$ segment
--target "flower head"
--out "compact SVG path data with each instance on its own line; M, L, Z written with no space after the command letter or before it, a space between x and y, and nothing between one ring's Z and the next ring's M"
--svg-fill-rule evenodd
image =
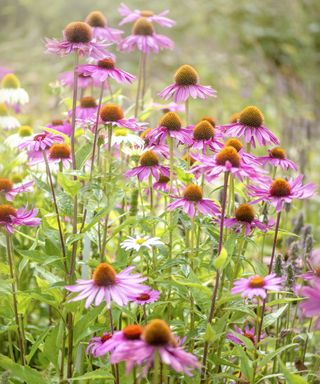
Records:
M125 4L121 3L120 8L119 6L118 10L120 14L123 18L120 23L120 25L122 25L128 23L134 22L140 18L140 17L144 17L151 21L164 27L169 27L169 28L175 25L175 21L166 17L169 11L167 10L162 12L158 14L156 14L152 11L148 10L130 10Z
M21 87L19 79L13 73L9 73L3 77L1 81L0 96L0 103L6 103L10 105L23 105L29 102L29 96L27 92Z
M160 292L156 290L154 290L148 289L150 290L146 290L146 291L132 297L133 300L136 304L143 305L152 303L158 300L160 296Z
M104 345L105 342L112 338L112 334L108 333L104 333L103 335L99 337L95 337L91 338L86 349L86 353L89 354L91 354L96 357L97 356L99 356L99 352L100 348Z
M121 248L125 249L126 251L131 250L139 251L140 249L144 247L152 251L152 247L156 247L164 245L164 243L157 237L142 236L138 236L135 238L130 236L120 244Z
M238 334L247 338L255 345L257 344L256 330L254 326L250 327L251 326L247 325L242 329L237 326L234 326L234 332L229 332L226 336L227 339L239 345L245 345L243 341L238 338L237 335ZM261 334L260 340L261 340L265 337L264 333L262 336Z
M118 29L112 28L108 25L106 17L99 11L91 11L85 19L86 23L90 25L92 29L93 37L99 40L106 41L109 43L117 43L121 41L122 37L123 31Z
M266 200L272 202L270 203L276 207L277 213L281 211L285 203L291 203L293 199L303 199L311 197L314 193L316 188L315 184L309 183L305 185L302 184L303 176L301 175L294 179L286 180L282 178L278 178L274 180L270 179L265 183L260 185L259 187L254 185L249 185L248 188L249 195L258 198L252 202L255 203Z
M138 176L139 180L143 180L147 178L151 175L157 180L159 180L161 174L165 176L169 177L170 173L169 169L167 167L159 165L159 159L155 152L148 150L141 155L139 160L140 166L134 168L126 172L126 176L131 177Z
M303 313L306 317L310 317L317 316L316 324L315 326L318 330L320 327L320 292L319 287L320 289L320 282L316 280L313 287L309 286L301 288L300 292L299 292L301 296L305 297L305 300L300 303L300 307Z
M120 83L132 83L135 78L136 77L116 67L113 59L109 57L100 60L95 64L84 64L77 66L77 73L85 77L90 77L95 80L101 83L105 81L109 78L113 78L116 82Z
M242 278L234 282L234 286L231 290L232 294L236 294L241 293L241 297L246 297L250 299L254 297L259 297L265 299L267 295L267 290L275 291L279 291L281 288L282 278L278 277L274 274L270 274L264 277L257 275L252 276L249 278Z
M46 127L58 132L62 133L68 136L70 136L72 131L72 127L69 121L67 120L55 119L50 122L52 123L47 124Z
M277 137L267 128L263 125L264 117L261 111L255 106L248 106L241 111L236 122L226 125L220 127L223 129L226 135L237 137L243 137L246 142L252 144L254 148L256 145L256 141L261 145L265 146L271 143L278 145L279 141Z
M68 55L76 51L80 56L85 56L93 58L98 59L109 56L113 57L114 56L105 50L105 44L101 42L98 42L93 39L93 32L91 27L87 23L78 21L67 24L63 32L63 38L61 41L54 39L46 39L46 47L48 53L56 54L61 56Z
M10 205L6 204L2 204L0 207L0 226L6 229L9 233L13 233L14 229L14 226L36 226L40 224L40 219L36 217L39 211L36 209L27 210L27 208L21 208L17 209Z
M25 192L29 192L34 183L32 182L34 181L30 181L23 183L18 184L20 185L15 186L13 182L10 179L6 178L0 178L0 195L2 195L3 194L6 199L6 200L11 201L19 194Z
M264 232L268 230L271 226L272 222L265 224L254 217L256 216L255 211L251 204L242 204L235 210L235 217L231 218L225 218L224 224L227 228L231 227L239 231L243 229L246 236L249 236L255 228L257 228Z
M7 106L3 103L0 103L0 129L11 130L19 127L20 125L19 121L13 116L10 116L8 110Z
M85 307L88 308L93 302L98 307L104 299L109 309L112 301L116 302L120 307L126 305L131 299L132 294L138 294L146 290L147 287L140 283L147 279L138 274L130 274L134 267L128 267L118 274L111 265L106 263L101 263L96 267L91 280L77 280L75 285L65 287L68 291L78 293L80 293L69 301L71 302L86 299Z
M209 97L216 97L216 91L209 86L203 86L199 84L199 76L196 70L192 66L188 65L182 65L176 72L174 79L175 79L175 83L167 87L161 92L159 94L160 97L167 100L172 96L177 103L186 101L189 97L205 99Z
M46 150L50 148L54 143L59 143L64 141L64 138L62 136L53 134L46 131L43 131L43 132L35 135L34 134L32 138L26 140L17 146L20 150L25 148L30 151L34 151L36 152Z
M191 185L186 186L183 192L183 197L174 196L174 201L170 203L167 207L169 211L179 208L182 208L184 212L188 214L190 217L194 217L197 213L197 211L207 216L216 216L220 214L220 210L218 205L211 200L203 198L203 193L202 188L194 184L189 184Z
M127 119L124 117L124 113L122 109L118 104L109 103L102 106L100 112L100 119L102 123L106 125L110 125L113 127L122 127L130 129L135 131L139 130L143 127L144 123L138 123L135 118L129 118Z
M223 140L223 135L213 127L213 126L207 119L203 119L193 127L193 133L192 140L193 138L192 148L200 150L206 152L207 148L213 151L218 151L223 147L223 143L219 140Z
M154 52L158 54L160 50L165 49L173 49L174 45L171 39L163 35L155 33L154 28L152 24L148 19L144 17L140 17L135 23L132 30L132 34L124 39L119 43L119 47L121 51L133 51L135 48L144 53Z
M85 96L80 99L80 105L76 107L76 120L82 123L86 123L90 121L91 119L95 118L96 112L97 114L98 106L96 100L96 99L90 96ZM68 110L70 111L68 113L71 118L72 115L72 110Z
M270 164L276 167L280 167L287 170L290 168L294 170L298 170L296 164L292 161L286 158L286 154L285 150L279 147L276 147L267 151L269 152L269 156L258 157L258 161L263 165Z
M70 146L64 143L54 143L50 148L48 152L48 158L49 162L56 163L60 163L60 162L64 165L62 166L68 167L72 161L71 155L71 151Z

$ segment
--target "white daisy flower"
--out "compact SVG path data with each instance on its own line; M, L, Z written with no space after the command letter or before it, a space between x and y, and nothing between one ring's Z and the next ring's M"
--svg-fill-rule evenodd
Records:
M28 137L32 135L33 134L33 130L30 126L26 125L22 125L18 130L18 132L7 137L4 143L12 148L15 148L20 144L26 140L26 137ZM1 116L0 119L1 121Z
M21 87L19 79L13 74L11 73L4 76L1 82L0 97L0 103L7 103L10 105L14 105L18 104L22 105L29 102L29 96L27 92Z
M20 125L19 121L13 116L9 116L9 114L6 105L2 103L1 105L0 103L0 128L5 129L11 130L19 127Z
M139 158L146 150L144 147L144 142L140 147L139 145L133 146L123 146L122 148L122 152L131 157L137 157Z
M164 243L157 237L142 236L138 236L135 238L130 236L120 244L121 248L125 249L126 251L131 250L139 251L142 247L146 247L147 249L151 250L154 245L155 247L164 245Z
M120 129L115 129L114 132L112 139L112 145L121 145L119 144L138 146L140 147L144 145L144 143L143 139L136 135L131 133L128 129L122 128L118 128Z

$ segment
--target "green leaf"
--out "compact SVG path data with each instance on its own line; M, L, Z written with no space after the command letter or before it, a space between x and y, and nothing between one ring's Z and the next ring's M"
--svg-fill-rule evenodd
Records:
M68 176L62 173L58 173L58 182L62 187L66 193L73 197L77 194L81 187L81 184L79 180L74 180L74 177L72 176Z
M293 344L286 345L270 353L263 357L263 359L257 364L262 367L263 367L267 365L269 361L270 361L276 357L276 356L281 354L284 351L295 346L299 346L298 345L297 343L291 343Z
M210 325L212 324L208 324L207 327L204 337L204 340L209 343L212 343L214 341L216 334L212 326Z
M14 378L22 380L28 384L46 384L47 382L41 375L40 373L33 369L27 366L21 366L20 364L16 363L6 356L2 355L0 355L0 367L4 369L9 371L11 375L10 378Z
M226 265L227 265L228 253L226 249L224 248L223 247L218 257L216 258L215 259L213 264L216 269L219 270L223 270Z
M76 161L77 169L81 169L82 168L89 157L92 151L92 143L87 143L81 147L77 150L75 155L76 157Z
M46 337L50 330L50 328L46 328L43 333L38 337L37 341L33 344L29 353L26 357L27 363L29 364L32 358L43 341Z
M276 322L278 318L282 316L282 315L286 310L288 306L289 305L284 305L286 306L281 307L276 311L267 315L265 318L263 325L263 328L266 328Z
M89 372L81 376L70 379L68 380L71 381L88 380L103 379L107 381L105 382L113 382L114 380L113 376L110 374L110 370L109 370L105 368L101 368L96 370L95 371Z
M250 383L252 383L253 379L253 367L252 362L247 355L240 346L236 346L236 348L239 354L240 360L240 369L241 371L244 375L247 380L249 380Z

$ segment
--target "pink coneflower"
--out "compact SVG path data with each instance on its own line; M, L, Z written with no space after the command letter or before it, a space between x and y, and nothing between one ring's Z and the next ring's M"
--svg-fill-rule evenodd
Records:
M174 77L175 83L167 87L161 92L159 94L160 97L166 100L173 96L175 102L185 102L190 96L194 99L198 98L205 99L209 97L216 97L216 91L209 86L203 86L199 84L199 76L196 70L192 66L188 65L182 65L176 72Z
M239 345L245 346L244 345L246 344L241 340L239 339L235 333L236 333L249 339L255 346L257 342L256 331L254 326L250 327L251 326L247 325L242 329L237 326L234 326L234 331L236 332L231 332L227 333L226 338L231 341ZM265 336L265 334L261 335L260 340L262 340Z
M48 152L48 161L52 163L57 164L62 163L64 167L69 167L72 161L71 152L70 146L64 143L55 143L57 144L53 144L50 148Z
M157 34L155 33L154 28L152 24L147 18L141 17L135 23L132 30L132 35L127 37L119 43L119 49L122 51L132 51L136 49L144 53L148 53L153 52L157 53L163 49L173 49L174 45L171 39L163 35Z
M168 112L162 116L160 120L157 128L153 129L146 135L146 139L149 140L149 143L152 144L156 143L163 144L166 140L168 136L176 140L180 143L188 145L192 145L191 130L186 128L182 128L182 122L179 116L174 112Z
M208 181L211 181L216 178L221 174L225 172L229 172L235 177L242 181L246 177L257 180L261 177L260 169L259 171L256 166L251 166L245 163L242 159L240 154L236 150L236 149L230 146L225 147L213 157L215 158L196 155L193 155L196 160L202 163L194 166L190 171L197 177L203 173Z
M301 288L300 292L301 296L305 297L305 300L300 303L300 307L302 310L303 314L307 317L319 316L318 317L315 326L317 329L320 328L320 283L319 281L315 281L314 287L305 287Z
M153 189L159 191L168 193L170 190L170 186L169 184L170 178L161 174L160 174L159 178L153 185Z
M223 135L218 131L206 120L202 120L193 127L192 138L193 142L191 146L193 150L194 149L199 150L205 153L207 149L211 150L215 152L221 149L225 145L219 140L223 140Z
M226 135L230 136L239 137L243 137L246 143L250 143L254 148L256 145L256 141L261 145L265 146L272 143L278 145L279 141L277 137L267 128L263 125L264 117L261 111L255 106L248 106L241 111L239 118L237 122L222 126L221 127L224 131Z
M86 299L85 307L87 308L94 302L95 306L99 306L104 299L109 309L113 300L120 306L128 305L127 304L131 299L132 294L138 294L145 291L148 288L140 283L147 279L138 274L131 274L131 271L135 268L132 266L128 267L118 274L112 266L106 263L102 263L98 265L93 274L92 279L88 280L77 280L77 285L67 286L65 287L68 291L78 293L80 293L69 301L71 302Z
M105 342L112 338L112 334L106 332L100 337L95 337L91 338L86 349L86 353L89 354L91 354L96 357L97 356L99 356L98 353L99 350Z
M34 135L32 138L28 139L17 146L20 150L25 148L29 151L41 151L45 150L49 148L55 143L59 143L64 141L63 137L59 135L55 135L46 131L43 131L42 133Z
M97 104L96 99L90 96L84 96L86 97L82 97L80 101L80 105L76 107L76 120L83 122L87 122L94 118L96 114L98 109L98 105ZM71 118L72 115L72 111L71 109L68 113Z
M292 178L288 180L282 178L278 178L274 180L269 179L267 183L261 184L259 186L249 185L248 187L249 195L258 198L251 203L257 203L261 201L270 201L272 205L276 208L277 212L281 211L285 203L291 203L293 199L303 199L311 197L314 194L316 187L313 183L309 183L305 185L302 184L303 176L302 174L295 179Z
M68 24L65 28L63 32L63 40L60 41L56 39L46 39L46 47L48 53L56 54L61 56L68 55L76 51L80 56L92 57L90 58L100 59L106 57L111 57L115 56L105 50L105 43L95 41L93 38L93 34L92 29L87 23L81 22L73 22Z
M296 164L292 161L286 158L286 153L283 148L278 147L276 147L267 151L269 152L269 156L258 157L258 161L263 165L270 164L276 167L280 167L287 170L290 168L294 170L298 170Z
M167 208L170 211L175 209L180 208L191 217L194 217L198 211L204 215L209 216L218 216L220 213L220 209L218 205L211 200L203 198L203 193L202 188L194 184L190 184L184 189L183 193L183 197L174 197L174 201L169 204Z
M20 185L14 186L14 185L12 181L6 178L0 178L0 197L2 193L6 199L7 200L12 202L15 197L15 196L21 193L25 192L29 192L34 183L35 182L31 181L19 184Z
M151 21L164 27L173 27L176 23L175 21L165 16L169 13L169 10L166 10L158 14L154 14L154 12L149 10L130 10L129 7L122 3L118 9L119 13L123 18L119 25L122 25L128 23L134 22L140 18L144 17Z
M72 71L67 71L69 72L64 72L60 74L59 74L58 78L62 86L67 87L73 88L74 82L74 72ZM93 85L93 80L89 77L78 75L77 80L77 82L78 88L82 89L86 89Z
M164 166L159 165L159 158L154 152L149 150L143 153L140 157L140 166L134 168L126 172L126 177L132 177L137 176L140 181L141 181L147 178L151 175L158 181L161 175L168 177L170 176L170 172L168 168Z
M132 296L132 299L134 303L142 305L149 304L155 302L159 299L160 295L160 292L156 290L153 290L149 289L137 295Z
M135 364L144 367L144 375L151 368L158 353L162 363L163 363L171 366L175 371L183 373L189 376L192 376L191 371L193 369L199 369L200 365L196 357L190 353L184 351L173 336L169 327L163 320L155 319L150 322L145 328L141 337L141 340L136 340L133 347L132 345L122 344L111 352L110 363L115 364L124 361L127 363L127 372L131 370Z
M255 218L255 212L251 204L242 204L236 209L234 218L225 218L224 223L225 227L230 228L234 228L239 232L243 229L246 236L249 236L255 228L257 228L264 232L270 228L272 223L266 224L262 222Z
M51 123L46 125L46 127L69 136L71 135L72 129L70 122L68 120L54 119L56 120L52 120Z
M119 83L132 83L135 78L136 77L120 69L115 66L115 62L110 58L104 58L106 59L99 60L96 65L94 64L83 64L78 66L77 69L78 74L80 74L84 76L88 76L95 80L99 82L103 82L109 78L113 79Z
M93 37L99 40L107 41L109 43L117 43L121 41L122 37L123 31L118 29L109 27L107 21L106 17L99 11L94 11L89 13L85 20L88 24L92 27Z
M27 210L27 208L21 208L17 209L10 205L2 204L0 207L0 226L5 228L9 233L13 233L14 229L14 226L36 226L40 224L40 219L36 217L39 211L36 209Z
M120 331L116 331L112 336L112 337L107 340L100 346L96 348L93 354L96 357L105 355L109 352L115 352L117 349L128 348L134 349L136 345L137 340L140 340L141 336L143 332L143 328L139 325L127 325L124 329Z
M140 123L134 118L127 118L129 119L124 118L124 113L122 109L119 105L110 103L103 105L100 111L100 118L103 124L107 125L111 125L113 127L120 127L127 128L134 131L140 130L146 123Z
M260 166L261 164L256 156L253 155L244 151L242 142L236 138L230 138L225 142L224 147L230 146L236 149L240 156L241 156L241 160L246 164L252 167L253 166L255 165Z
M241 297L246 298L252 299L254 297L259 297L265 299L267 295L267 290L276 291L282 290L281 289L282 278L276 276L276 274L270 274L264 277L258 275L252 276L249 278L242 278L234 282L234 286L231 290L232 294L236 294L241 293Z

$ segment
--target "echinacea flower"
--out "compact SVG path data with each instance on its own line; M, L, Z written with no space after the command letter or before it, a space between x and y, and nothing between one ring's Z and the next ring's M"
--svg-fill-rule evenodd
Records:
M174 77L175 83L167 87L161 92L159 94L160 97L166 100L173 97L175 102L184 102L191 97L194 99L198 98L205 99L209 97L216 97L216 91L209 86L204 86L199 84L199 76L196 70L192 66L188 65L182 65L176 72Z
M248 106L241 111L239 118L237 122L222 126L221 127L225 134L229 136L239 137L243 137L246 143L250 143L254 147L256 147L256 140L260 145L265 146L272 143L278 145L279 141L277 137L267 128L263 125L264 117L261 111L255 106Z
M72 127L69 121L67 120L55 119L50 122L52 123L47 124L46 127L58 132L62 133L68 136L70 136L72 132Z
M125 249L126 251L131 250L139 251L142 247L144 247L152 251L152 247L156 247L164 245L164 244L158 237L142 236L132 237L130 236L120 244L121 248Z
M107 341L112 338L112 334L106 332L101 336L96 336L90 339L90 340L86 349L86 353L89 354L91 354L96 357L97 356L98 356L97 352L103 344Z
M160 292L156 290L149 289L137 295L133 296L132 297L134 303L141 305L149 304L155 302L159 299L160 295Z
M153 102L151 106L153 109L160 110L164 113L171 112L180 112L184 113L185 111L185 106L184 104L180 104L173 102L168 103L166 104L162 104Z
M120 127L127 128L134 131L140 130L146 123L140 123L134 118L130 118L126 119L124 116L124 112L120 106L116 104L109 103L102 106L100 112L100 119L104 125L109 125L113 127Z
M225 218L224 223L225 227L230 228L234 228L238 231L244 229L245 236L249 236L255 228L257 228L262 231L265 232L271 227L271 223L267 224L264 223L255 218L255 212L253 207L249 204L242 204L236 209L234 218Z
M53 134L49 132L45 131L42 131L44 132L35 135L31 138L26 140L18 145L19 150L20 149L24 149L25 148L29 151L41 151L49 149L54 143L60 143L64 141L64 139L62 136Z
M11 130L20 127L20 122L14 116L10 116L7 108L5 104L4 103L0 103L0 128L6 130Z
M95 80L88 76L85 76L81 74L78 74L76 81L77 81L77 87L84 90L87 89L92 86L97 88L101 88L101 83ZM62 73L58 76L61 86L73 88L74 86L74 74L73 70L68 72L64 72ZM108 89L109 87L108 83L106 81L104 84L104 89Z
M251 326L247 325L242 329L237 326L234 326L234 332L228 332L226 336L226 340L227 339L239 345L245 346L245 343L237 337L237 333L238 334L247 338L255 345L257 344L256 330L254 326L250 327ZM262 340L265 336L265 334L261 335L260 340Z
M228 172L235 177L242 181L246 177L251 178L257 180L262 176L261 171L257 168L255 164L251 166L247 164L242 160L241 156L236 149L230 146L228 146L221 149L213 158L211 157L202 156L193 154L194 158L201 163L193 167L190 172L194 173L197 178L200 174L204 174L206 179L210 181L218 177L220 174Z
M193 127L192 138L192 143L191 148L194 149L199 150L205 153L207 149L214 151L220 150L224 145L220 140L222 140L223 136L220 132L213 128L212 124L211 124L206 120L202 120Z
M231 291L232 294L236 294L241 293L241 297L246 298L252 299L254 297L259 297L265 299L267 295L267 290L276 291L280 291L281 289L282 277L277 277L274 273L268 275L264 277L257 275L252 276L249 278L242 278L234 282L234 286Z
M60 40L54 39L46 39L46 44L47 52L53 54L63 56L68 55L75 52L80 56L84 56L89 57L96 59L107 57L107 56L111 57L115 56L105 50L106 43L96 41L93 37L93 32L91 27L87 23L78 21L69 23L65 28L63 32L63 39L59 41Z
M87 24L89 24L92 28L93 33L93 37L99 40L105 41L109 43L117 43L121 41L122 37L123 31L118 29L109 27L107 21L106 17L99 11L94 11L89 13L85 20Z
M155 33L154 28L151 22L145 17L140 17L135 23L132 30L132 35L125 38L119 43L119 49L122 51L132 51L137 49L143 53L148 53L152 52L159 53L160 50L165 49L173 49L174 45L171 39L163 35Z
M133 324L125 327L123 330L114 332L111 338L109 338L103 343L99 346L99 342L100 341L96 342L97 346L92 353L94 357L105 356L108 352L112 353L118 349L127 348L134 349L138 340L140 340L143 330L142 326Z
M94 302L94 306L99 306L104 299L108 308L110 308L113 301L120 306L126 305L131 299L130 297L134 294L138 294L146 290L147 287L140 283L147 279L138 274L130 274L135 267L131 266L126 268L118 274L111 265L106 263L101 263L96 268L90 280L77 280L75 285L68 286L64 287L69 291L74 293L78 293L78 295L72 298L70 302L86 299L85 307L87 308Z
M64 167L68 167L71 163L72 162L71 151L70 146L64 143L56 143L52 145L48 151L48 161L52 163L58 164L61 163Z
M163 144L166 140L168 136L176 140L180 143L188 145L192 145L191 130L186 128L182 128L182 122L179 116L174 112L168 112L162 116L159 121L157 128L153 129L146 134L146 139L148 139L150 144L158 143Z
M299 275L298 277L299 277L306 281L310 281L319 280L320 282L320 259L319 254L317 250L313 250L313 251L310 258L306 261L310 269L309 271Z
M85 77L90 77L95 80L101 83L105 81L109 78L113 79L118 83L122 84L127 83L127 84L132 83L135 77L129 73L120 69L115 66L115 62L110 58L105 58L98 61L97 64L82 64L77 67L77 73Z
M85 96L80 99L80 105L76 107L76 119L78 122L85 123L93 119L96 114L98 109L98 105L97 104L96 99L90 96ZM72 116L72 110L68 111L69 116Z
M29 181L24 183L20 183L20 184L15 186L11 180L7 178L0 178L0 197L3 193L6 200L11 201L15 198L15 196L21 193L30 191L30 189L34 183L33 181Z
M294 170L298 170L296 164L292 161L286 158L286 154L285 150L279 147L276 147L267 151L269 152L269 156L258 157L258 161L263 165L270 164L276 167L280 167L286 170L290 168Z
M209 216L216 216L220 214L220 209L218 205L211 200L203 198L203 193L202 188L194 184L190 184L184 189L183 193L183 197L174 196L173 198L174 200L168 205L167 210L171 211L175 209L180 208L191 217L194 217L197 212L198 211L204 215Z
M169 184L170 178L166 176L162 175L161 174L159 178L153 185L153 189L156 190L169 193L168 192L170 191L170 186Z
M303 313L306 317L312 317L316 316L318 317L316 321L315 327L318 329L320 328L320 283L319 281L315 281L315 283L313 287L308 286L301 288L300 292L300 296L305 297L305 300L300 303L300 307Z
M119 13L123 18L119 25L122 25L128 23L134 22L140 18L140 17L144 17L151 21L164 27L168 27L169 28L175 25L175 21L165 16L170 12L166 10L156 15L153 11L147 10L130 10L129 7L122 3L118 9Z
M36 217L38 213L37 209L26 210L28 209L26 207L17 209L10 205L2 204L0 207L0 227L5 228L11 235L14 231L14 226L38 226L40 223L40 219Z
M292 178L288 180L282 178L278 178L274 180L270 179L265 183L258 185L260 186L250 185L248 187L248 192L251 197L258 198L251 203L257 203L261 201L268 201L275 207L277 212L281 211L285 203L291 203L293 199L303 199L311 197L314 194L316 187L313 183L309 183L305 185L302 184L303 176L302 174L296 178Z
M167 167L159 165L159 158L153 151L149 150L140 155L140 166L135 167L125 173L127 177L132 177L137 176L140 181L141 181L147 178L151 175L157 180L159 180L161 174L165 176L169 177L170 173L169 169Z
M111 352L110 361L113 365L124 360L127 364L127 373L132 369L134 365L142 366L144 368L143 373L146 375L148 371L152 366L157 355L158 355L163 363L172 367L176 372L183 373L188 376L192 376L191 371L193 369L199 369L200 364L195 356L183 350L181 346L176 340L166 322L159 319L154 319L144 329L140 338L135 341L134 346L125 344L121 344Z
M225 142L224 147L230 146L236 149L236 150L240 155L243 162L251 167L255 165L260 166L261 164L258 158L252 154L250 153L245 152L243 148L243 145L239 139L235 138L230 138Z
M27 92L21 87L20 82L16 75L11 73L6 75L5 75L1 81L0 96L0 103L5 103L12 106L15 105L23 105L29 102L29 96Z

